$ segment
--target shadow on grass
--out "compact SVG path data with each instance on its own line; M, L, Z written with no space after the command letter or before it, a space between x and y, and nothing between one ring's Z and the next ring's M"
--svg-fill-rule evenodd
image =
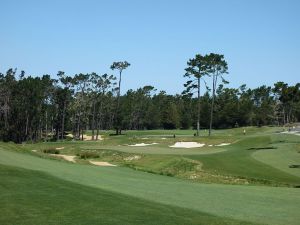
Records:
M277 147L269 146L271 147L257 147L249 148L246 150L264 150L273 149L277 149Z

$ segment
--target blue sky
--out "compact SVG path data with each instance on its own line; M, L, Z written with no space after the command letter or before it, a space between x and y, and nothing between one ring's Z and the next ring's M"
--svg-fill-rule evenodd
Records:
M293 84L300 81L300 73L297 67L300 63L300 1L284 0L280 1L256 0L246 1L234 0L230 1L214 0L210 1L174 0L121 0L93 1L89 0L75 1L52 0L46 1L34 1L0 0L0 71L4 72L11 67L25 70L28 75L35 75L49 74L55 76L58 70L62 70L69 74L95 72L100 74L107 73L113 73L109 68L113 61L126 60L131 63L131 67L124 72L122 93L130 88L134 89L146 85L152 85L161 90L166 90L169 94L182 93L184 80L183 75L187 60L197 53L206 54L211 52L224 54L229 66L229 73L226 78L230 81L229 87L238 87L244 83L251 88L266 84L271 85L278 80Z

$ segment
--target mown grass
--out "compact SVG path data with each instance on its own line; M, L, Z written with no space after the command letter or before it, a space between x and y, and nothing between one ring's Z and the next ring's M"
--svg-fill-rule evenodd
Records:
M100 167L75 164L40 158L26 154L18 153L11 151L0 150L0 164L10 165L43 172L64 180L74 182L78 184L120 194L124 194L132 197L167 205L184 208L214 215L223 218L228 218L236 220L242 220L255 223L276 224L297 224L300 218L298 211L300 199L300 190L295 188L283 188L251 186L208 184L201 184L182 180L165 176L160 176L120 167ZM222 218L218 223L223 224ZM100 197L95 194L95 198Z
M245 138L241 140L237 143L231 146L228 146L226 151L216 154L206 155L202 155L186 156L192 159L201 161L204 165L203 168L208 171L213 171L218 173L231 175L245 178L251 181L256 182L263 184L270 185L268 184L275 185L288 184L294 186L298 186L300 183L299 177L293 175L285 172L260 161L258 161L251 156L256 152L262 152L267 150L256 150L258 151L248 150L251 148L264 148L272 146L272 135L259 135L255 135ZM289 144L290 148L293 146Z
M252 154L252 157L257 160L285 172L295 176L300 177L300 169L296 167L291 167L291 165L300 165L300 156L299 152L300 146L300 136L290 135L289 134L285 135L281 134L283 135L272 136L272 145L276 146L276 149L269 149L265 151L257 151Z
M30 224L97 224L167 224L204 224L220 224L220 220L224 224L252 224L247 222L224 218L219 217L197 211L161 204L103 190L89 187L62 180L48 175L44 173L7 166L0 165L0 224L4 225L19 224L25 225Z
M186 179L191 179L198 182L213 183L246 184L253 184L279 186L299 186L300 180L297 176L299 169L289 168L288 165L293 165L298 163L296 149L296 144L298 136L277 134L282 128L275 127L264 127L260 128L250 127L214 131L212 137L203 136L199 137L189 136L177 136L173 138L168 130L141 131L125 131L123 136L108 136L112 132L100 133L104 136L104 141L85 141L45 143L31 144L24 144L18 148L13 144L8 144L6 148L13 149L17 151L31 152L31 150L36 149L41 157L47 157L40 153L48 149L63 148L60 152L64 154L77 155L79 160L78 163L89 163L83 159L95 158L103 161L107 161L122 166L126 166L135 169L164 175L180 177ZM176 149L168 147L178 141L193 141L207 143L205 147L193 149ZM132 147L127 144L143 143L157 143L159 144L143 147ZM191 130L175 130L176 135L186 135L192 132ZM207 147L211 144L219 144L224 142L232 144L228 146L218 147ZM144 156L137 160L124 160L126 157L140 155ZM277 165L274 160L264 160L266 157L271 159L274 157L285 159L285 162L277 160ZM281 151L277 145L283 146L283 142L285 147L292 150L285 151ZM268 154L268 156L256 158L255 156ZM274 148L269 156L267 149ZM246 135L243 135L243 129L246 129ZM199 170L199 164L201 164L201 170ZM168 134L170 136L159 136ZM278 155L279 151L283 153Z

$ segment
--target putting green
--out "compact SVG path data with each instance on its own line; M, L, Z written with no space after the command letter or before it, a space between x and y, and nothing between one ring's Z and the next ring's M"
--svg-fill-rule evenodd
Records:
M62 179L88 186L128 195L165 204L187 208L223 217L258 223L273 224L298 224L300 217L299 213L300 199L300 190L292 188L281 188L254 186L222 185L216 184L204 184L194 183L174 178L135 171L130 169L117 167L101 167L86 165L80 165L35 157L28 154L23 154L4 150L0 150L0 164L13 166L45 172Z

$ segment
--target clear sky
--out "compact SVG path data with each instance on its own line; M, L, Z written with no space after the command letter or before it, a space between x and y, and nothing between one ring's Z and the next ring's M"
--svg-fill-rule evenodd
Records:
M229 66L229 73L227 77L231 87L238 87L243 83L252 88L265 84L270 85L277 81L283 81L292 84L300 81L300 75L298 67L300 63L300 1L284 0L280 1L276 0L216 0L208 1L194 0L118 0L96 1L86 0L76 1L50 0L46 1L38 0L0 0L0 71L4 72L11 67L25 70L27 74L36 75L49 74L55 76L60 69L69 74L95 72L100 74L112 72L109 68L113 61L126 60L131 63L131 67L124 72L122 92L130 88L134 89L146 85L152 85L161 90L166 90L169 94L182 93L184 80L183 75L187 60L197 53L206 54L210 52L224 54Z

